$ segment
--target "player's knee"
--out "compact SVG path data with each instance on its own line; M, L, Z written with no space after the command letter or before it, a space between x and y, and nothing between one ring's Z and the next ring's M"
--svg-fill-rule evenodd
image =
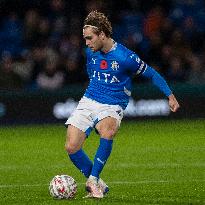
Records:
M100 136L104 137L102 138L113 139L113 137L114 137L116 133L116 129L112 128L104 128L100 130L99 129Z
M117 132L118 128L118 124L116 119L109 117L107 118L106 118L99 122L96 126L96 128L101 137L108 139L113 139Z
M79 150L79 148L73 144L69 143L70 144L66 144L65 147L66 150L68 154L73 154Z

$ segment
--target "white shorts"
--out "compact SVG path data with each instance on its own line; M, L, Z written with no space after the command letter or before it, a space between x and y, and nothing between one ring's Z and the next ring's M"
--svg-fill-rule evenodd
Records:
M86 97L83 97L79 102L79 103L76 109L71 115L66 122L65 125L72 125L78 128L82 131L86 133L87 137L88 136L97 123L101 120L107 117L112 117L116 119L118 123L118 126L120 126L121 121L123 117L123 110L121 106L117 105L113 105L103 104L90 99Z

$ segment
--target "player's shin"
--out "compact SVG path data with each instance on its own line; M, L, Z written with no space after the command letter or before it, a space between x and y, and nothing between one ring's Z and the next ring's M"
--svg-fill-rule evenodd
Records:
M91 176L93 176L99 179L99 176L106 162L109 157L112 150L112 148L113 140L110 140L103 138L100 139L100 144L96 153L95 157L94 162L91 173Z
M73 154L69 154L70 159L73 163L85 176L86 177L88 178L91 172L93 164L92 163L92 162L86 154L81 148L80 150Z

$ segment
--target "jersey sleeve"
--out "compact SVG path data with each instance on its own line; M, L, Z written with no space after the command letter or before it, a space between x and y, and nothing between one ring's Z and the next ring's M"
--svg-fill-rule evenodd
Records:
M139 58L137 54L133 53L129 54L126 60L126 66L127 66L129 71L133 74L138 75L138 76L142 74L147 68L148 67L146 63Z
M89 79L91 79L91 68L90 68L89 64L91 60L91 50L88 48L86 48L86 67Z
M134 74L138 76L140 75L143 77L149 78L155 86L156 86L167 96L171 95L172 93L172 92L169 87L164 78L156 71L151 67L149 66L138 57L135 53L131 53L127 58L127 60L126 62L128 66L128 70L130 70L132 74Z
M146 70L142 73L142 77L145 77L152 80L152 83L160 89L167 97L172 94L172 92L169 87L167 83L163 77L155 70L152 67L148 66Z
M87 61L88 63L91 59L92 51L91 52L90 48L87 47L85 51L86 53Z

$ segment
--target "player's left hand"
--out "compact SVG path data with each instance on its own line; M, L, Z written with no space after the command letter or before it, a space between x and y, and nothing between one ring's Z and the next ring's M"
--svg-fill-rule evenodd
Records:
M172 112L176 112L179 108L180 106L178 102L173 94L169 95L171 96L168 96L169 101L169 105Z

